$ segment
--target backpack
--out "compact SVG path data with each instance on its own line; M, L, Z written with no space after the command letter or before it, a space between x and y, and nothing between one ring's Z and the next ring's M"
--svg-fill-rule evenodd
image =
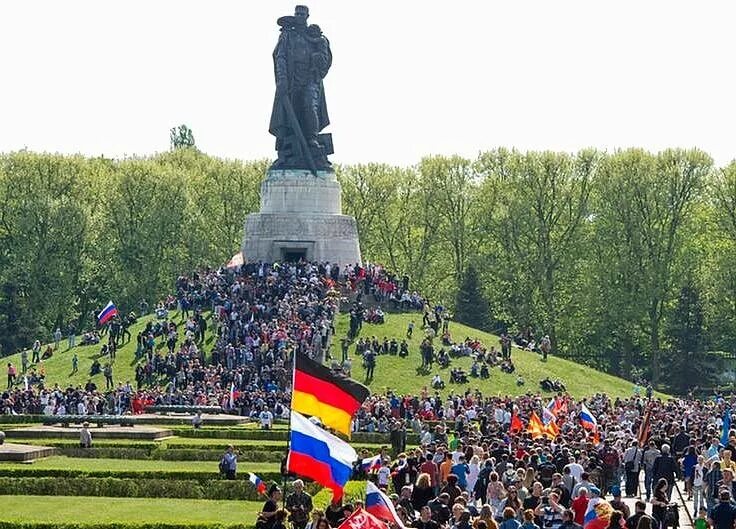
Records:
M223 475L227 473L227 464L224 457L220 460L219 465L219 470L220 474L224 474Z

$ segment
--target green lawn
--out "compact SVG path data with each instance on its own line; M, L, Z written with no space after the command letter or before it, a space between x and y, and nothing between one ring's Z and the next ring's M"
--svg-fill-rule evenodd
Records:
M571 394L577 397L589 396L597 392L605 392L613 396L627 396L631 394L633 386L630 382L569 361L551 356L547 362L542 362L539 355L513 348L513 358L518 372L527 383L520 387L516 385L516 376L503 373L497 369L491 370L490 378L485 380L473 379L466 385L448 385L449 371L434 369L431 374L419 374L416 369L420 366L419 346L424 333L420 328L422 318L420 313L392 314L386 316L386 323L382 325L364 324L361 337L377 336L381 341L384 336L400 339L405 336L408 322L412 320L417 324L413 338L410 342L410 356L405 359L387 355L378 357L374 380L369 384L374 392L384 392L387 388L402 393L417 393L424 385L429 386L432 374L440 372L447 385L447 391L463 391L478 388L486 394L515 395L539 391L538 381L546 376L562 379ZM79 373L70 376L72 352L67 350L65 340L52 358L44 362L48 384L84 384L89 378L89 368L99 353L100 345L74 348L79 358ZM126 344L119 349L114 366L114 378L116 382L134 381L134 342ZM449 325L453 339L462 341L466 336L480 339L487 347L499 345L498 337L454 322ZM339 339L347 333L348 314L340 314L337 324L337 334L333 347L333 355L339 357L340 353ZM359 361L353 361L353 377L362 381L364 373ZM141 330L152 315L139 320L130 330L133 337ZM471 363L469 358L453 359L453 366L460 366L469 371ZM104 388L104 377L100 374L92 378L99 387ZM205 341L205 349L209 351L213 337L208 331ZM9 356L8 360L20 366L20 354ZM171 317L177 322L182 321L178 313L170 313ZM163 349L164 343L159 337L157 347ZM258 428L257 424L253 423L242 428ZM286 426L276 425L280 429Z
M422 315L418 313L395 314L386 313L386 323L378 325L364 323L360 337L377 337L381 342L384 336L390 339L394 337L399 341L405 337L408 324L412 319L415 323L413 339L409 341L410 355L406 358L384 354L377 358L373 381L369 385L374 393L382 393L389 389L401 393L416 393L424 386L430 387L432 375L439 372L446 385L445 393L479 389L485 394L516 395L539 391L539 381L546 376L562 379L572 396L583 397L599 392L604 392L612 396L631 396L633 388L633 383L570 361L550 356L547 362L543 362L538 354L513 348L512 357L517 370L516 374L506 374L495 368L490 371L490 378L484 380L471 378L467 385L449 384L449 369L442 371L436 363L430 374L418 374L421 363L419 347L424 335L421 327ZM449 326L453 340L460 341L467 337L480 339L488 348L494 346L499 349L499 337L453 322ZM333 347L333 356L340 358L340 339L348 333L349 319L348 314L340 314L337 325L337 335ZM352 377L364 382L364 371L359 359L353 358ZM452 359L451 367L462 367L469 372L472 361L468 358ZM517 372L524 378L526 384L520 387L516 385ZM438 338L434 340L436 349L441 343ZM351 345L350 354L354 356L355 347Z
M99 356L102 345L108 340L105 335L101 344L86 346L77 346L70 350L66 338L61 341L59 348L50 359L43 361L43 366L46 372L46 386L52 386L57 383L64 387L68 385L83 385L91 378L101 390L105 388L105 380L103 374L98 374L93 377L88 376L94 359L98 359L103 366L108 362L108 358ZM147 322L156 319L152 314L139 319L134 326L130 326L131 340L118 349L113 366L113 376L115 383L124 383L128 381L135 385L135 340L137 333L144 329ZM3 358L3 363L12 362L21 371L21 354L17 353ZM213 337L209 329L213 326L209 325L205 338L205 350L208 354L212 348ZM171 311L168 319L179 324L183 321L178 311ZM75 351L78 356L78 373L72 375L72 358ZM160 336L156 341L156 349L165 351L165 340ZM81 337L77 337L77 344L81 344ZM29 350L28 359L32 360L32 355ZM31 368L40 368L35 364L31 364ZM180 337L184 333L180 326ZM44 344L42 352L47 348ZM22 386L22 376L19 382Z
M94 472L99 471L124 472L206 472L218 473L217 462L207 461L178 461L156 460L114 459L75 458L60 456L54 456L33 462L32 464L24 463L4 462L0 463L0 468L31 468L49 470L69 470ZM270 462L255 462L241 461L238 468L244 472L279 472L279 464Z
M261 509L263 502L178 499L71 497L43 496L10 496L2 495L0 499L0 522L14 521L26 523L72 523L84 525L104 524L113 522L135 524L154 523L210 524L254 526L256 515Z

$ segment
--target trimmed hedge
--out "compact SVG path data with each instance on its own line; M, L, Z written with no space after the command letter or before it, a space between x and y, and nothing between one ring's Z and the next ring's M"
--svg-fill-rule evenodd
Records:
M238 428L205 428L195 429L171 428L177 436L189 438L211 438L234 439L263 440L286 441L288 434L288 430L262 430ZM388 434L362 432L357 432L352 435L351 443L376 444L390 444L390 439ZM416 445L420 442L418 435L413 433L407 433L406 439L407 445Z
M43 423L45 416L43 415L10 415L2 414L0 417L0 424L20 424L39 423Z
M60 496L128 497L135 498L175 498L221 500L247 500L256 501L262 499L251 483L243 480L234 481L220 480L197 481L191 480L149 479L138 480L111 478L57 478L53 477L35 478L0 478L0 490L11 492L15 495ZM312 489L316 488L313 484Z
M128 447L119 448L115 447L100 446L87 449L83 449L78 446L67 446L60 448L60 453L65 456L79 458L131 459L152 460L183 461L219 461L222 457L224 450L219 448L199 449L194 448L182 449L171 449L164 447L151 450ZM244 461L275 462L280 462L285 448L280 451L243 450L239 451L239 458Z
M212 472L182 471L117 471L105 470L89 471L62 469L18 468L4 468L0 464L0 477L13 478L80 478L84 477L97 478L121 478L145 480L150 479L173 480L188 480L201 482L218 480L219 474L215 464ZM280 482L282 478L280 472L263 472L258 475L265 481L275 481ZM237 480L248 480L246 469L238 473Z

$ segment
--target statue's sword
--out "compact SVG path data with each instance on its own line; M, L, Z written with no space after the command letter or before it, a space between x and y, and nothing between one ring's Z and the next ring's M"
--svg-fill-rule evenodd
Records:
M312 157L311 151L301 128L289 97L287 93L281 95L282 103L286 112L294 132L302 148L304 155L309 166L309 169L314 176L317 177L317 171L315 163Z

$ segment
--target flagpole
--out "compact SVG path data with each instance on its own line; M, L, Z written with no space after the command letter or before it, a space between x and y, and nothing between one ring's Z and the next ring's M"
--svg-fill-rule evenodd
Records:
M282 493L283 506L285 509L286 495L286 486L288 470L288 463L290 448L291 420L291 403L290 401L288 424L286 440L286 466L282 475L282 481L283 495ZM292 352L292 382L291 391L293 400L293 396L295 380L296 360L297 351L295 348Z

